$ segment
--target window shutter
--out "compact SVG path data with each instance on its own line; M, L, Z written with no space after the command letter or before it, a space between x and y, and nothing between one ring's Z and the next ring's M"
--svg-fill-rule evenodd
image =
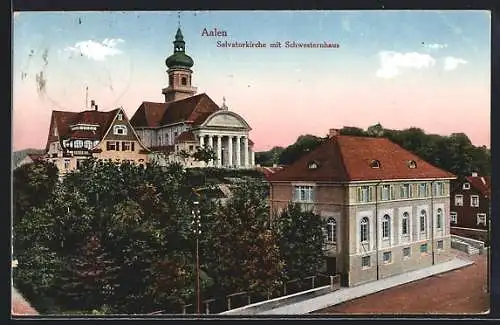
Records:
M106 143L106 150L108 150L109 152L110 148L110 144L108 140Z
M132 142L131 143L131 150L134 151L134 144L136 143Z

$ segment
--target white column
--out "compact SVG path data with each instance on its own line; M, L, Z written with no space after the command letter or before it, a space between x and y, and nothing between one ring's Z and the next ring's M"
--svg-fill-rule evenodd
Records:
M213 146L213 135L209 135L208 138L208 145L212 151L214 149ZM213 166L214 162L213 160L210 160L208 164L209 166Z
M248 146L248 137L245 136L243 139L244 141L244 156L243 161L244 167L248 167L249 160L248 153L249 153Z
M199 138L199 143L200 147L204 148L202 147L204 147L204 135L201 135L200 133Z
M251 151L251 166L254 167L255 165L255 152Z
M233 151L232 144L233 138L232 136L228 136L228 166L230 169L233 165L232 157L233 155Z
M222 166L222 143L221 138L222 138L219 134L217 137L217 166L220 167Z
M240 136L236 136L236 163L235 167L238 168L242 167L241 166L241 149Z

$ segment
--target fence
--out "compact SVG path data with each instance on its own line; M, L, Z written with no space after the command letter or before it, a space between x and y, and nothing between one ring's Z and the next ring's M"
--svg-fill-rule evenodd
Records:
M269 292L266 294L260 294L246 291L230 294L222 297L206 299L201 301L200 313L207 314L218 314L222 312L256 303L293 294L312 289L329 285L332 287L332 290L338 290L340 287L340 275L329 276L331 275L317 274L319 275L311 276L301 279L297 279L285 282L282 287L274 292ZM195 304L187 304L182 306L182 314L196 314Z

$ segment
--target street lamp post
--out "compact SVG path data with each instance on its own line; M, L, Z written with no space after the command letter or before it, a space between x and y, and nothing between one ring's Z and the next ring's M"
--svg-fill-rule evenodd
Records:
M192 223L196 246L195 250L196 258L196 306L197 314L200 314L200 306L201 302L200 297L200 273L199 250L199 237L201 233L201 217L200 212L198 207L199 203L198 201L193 202L193 207L192 214L193 218Z

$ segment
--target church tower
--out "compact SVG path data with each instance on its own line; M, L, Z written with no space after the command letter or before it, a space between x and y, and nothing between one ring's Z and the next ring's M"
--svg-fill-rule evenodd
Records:
M168 69L167 71L169 79L168 87L161 90L165 97L165 102L175 101L178 100L193 96L197 91L196 87L192 87L191 79L193 71L190 69L194 64L194 60L185 53L185 42L180 28L178 28L173 45L174 43L174 51L172 55L167 58L165 62Z

